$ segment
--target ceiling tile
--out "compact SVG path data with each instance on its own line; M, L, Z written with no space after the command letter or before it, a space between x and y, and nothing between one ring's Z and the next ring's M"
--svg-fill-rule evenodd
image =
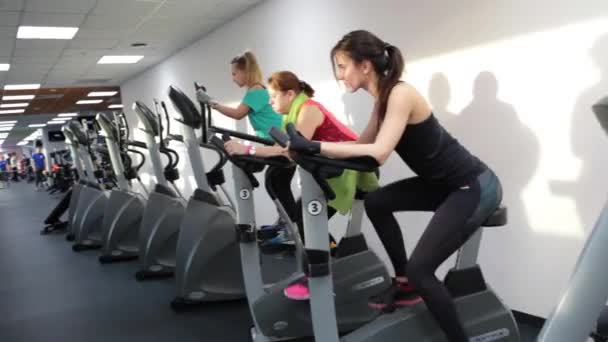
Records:
M109 29L134 29L142 17L138 15L132 15L120 12L120 14L108 15L94 15L88 16L84 23L80 26L84 29L100 30Z
M20 57L17 57L12 59L11 63L18 64L45 64L52 65L57 61L58 57L56 56L52 57L46 56L24 56Z
M121 15L123 14L132 15L138 17L142 17L151 13L155 8L159 6L159 3L150 1L124 0L98 0L95 8L91 14L96 15L116 15L119 10Z
M21 11L23 8L24 4L24 0L0 0L0 11Z
M4 27L0 26L0 40L7 39L14 40L16 39L17 27Z
M25 10L29 12L36 12L59 13L86 13L92 9L95 3L95 0L62 0L58 1L42 0L27 0Z
M69 47L76 49L110 49L118 45L120 41L115 39L75 39L70 42Z
M46 56L51 57L56 57L60 56L63 50L59 49L15 49L13 57L42 57Z
M76 33L75 39L120 39L126 36L130 31L126 29L122 30L116 29L105 29L101 30L87 29L82 28Z
M170 17L174 18L193 17L199 17L211 14L215 7L219 5L224 0L202 0L200 1L170 1L164 4L154 15L154 17Z
M21 25L40 26L56 26L79 27L85 18L85 14L68 14L50 13L30 12L26 12L23 17Z
M229 1L225 0L214 8L212 12L207 16L214 19L218 19L227 20L236 17L245 12L257 4L260 1L252 0L231 0Z
M11 56L13 50L14 40L0 39L0 56L7 57L7 56Z
M17 73L10 71L5 80L6 84L10 84L15 83L15 84L34 83L41 83L46 74L42 73L33 73L29 74Z
M32 49L64 49L67 45L69 41L67 40L55 40L25 39L17 39L15 44L16 49L21 49L25 50Z
M12 27L16 27L19 25L19 21L21 13L19 12L0 12L0 26Z

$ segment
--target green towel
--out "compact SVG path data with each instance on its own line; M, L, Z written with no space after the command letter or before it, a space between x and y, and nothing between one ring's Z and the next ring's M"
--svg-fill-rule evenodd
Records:
M345 170L341 175L327 180L329 185L335 194L335 198L327 204L344 216L351 210L355 195L357 189L367 192L373 191L379 187L378 180L374 172L368 172L362 173L352 170ZM283 131L288 123L292 123L296 125L299 112L302 106L309 98L306 94L302 92L296 96L288 114L283 117L282 127Z

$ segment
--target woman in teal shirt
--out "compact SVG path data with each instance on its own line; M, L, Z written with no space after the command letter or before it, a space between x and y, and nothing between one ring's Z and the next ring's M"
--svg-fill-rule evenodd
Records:
M275 112L269 102L269 98L268 91L262 83L262 73L256 58L251 52L248 51L243 54L232 59L231 64L231 72L233 81L240 87L246 87L247 91L242 101L238 107L234 108L220 104L216 102L211 102L212 108L226 116L239 120L248 116L251 124L254 129L257 136L264 138L271 139L267 132L274 126L281 127L282 117Z

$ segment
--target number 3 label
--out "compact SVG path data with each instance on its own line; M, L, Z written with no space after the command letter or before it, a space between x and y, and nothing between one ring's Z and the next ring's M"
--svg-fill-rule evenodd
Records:
M250 195L250 191L246 189L244 189L240 191L239 195L241 199L245 200L249 199Z
M313 200L308 203L307 208L308 213L314 216L315 216L319 215L322 211L323 207L321 203L322 202L316 201L318 200Z

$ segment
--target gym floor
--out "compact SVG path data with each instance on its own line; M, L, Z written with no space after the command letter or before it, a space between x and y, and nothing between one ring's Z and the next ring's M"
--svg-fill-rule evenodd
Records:
M51 197L45 192L35 192L32 184L20 183L11 183L10 189L0 190L0 290L0 341L7 342L69 341L106 342L204 341L209 342L247 341L250 322L246 301L212 304L190 312L174 313L168 304L172 298L172 280L141 283L135 281L133 275L137 269L137 262L108 265L102 265L97 261L98 251L88 251L75 255L63 234L40 236L43 221L58 200ZM522 326L522 342L533 341L537 333L537 328Z

